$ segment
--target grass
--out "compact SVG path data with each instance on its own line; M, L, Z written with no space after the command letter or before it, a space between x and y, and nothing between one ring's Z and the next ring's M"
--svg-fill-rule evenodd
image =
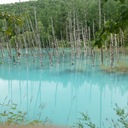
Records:
M106 128L105 123L106 124L109 125L107 128L128 128L128 108L127 106L123 108L119 107L116 103L115 106L114 110L116 115L116 118L114 119L110 119L106 118L106 122L102 122L102 123L101 127ZM75 124L73 128L99 128L99 126L95 126L97 125L93 123L90 118L88 114L86 113L81 113L81 118L78 119L78 120Z
M118 64L117 65L112 67L110 66L101 66L101 69L109 73L115 73L115 72L123 74L128 74L128 63L126 62L118 62Z
M45 125L46 121L47 123L47 117L44 121L37 119L36 119L28 121L27 116L27 112L24 112L18 109L17 104L13 103L6 103L8 104L2 103L4 104L0 104L2 112L1 110L0 115L0 128L1 126L3 127L7 127L5 126L9 127L12 126L10 127L14 126L12 127L16 126L14 127L19 126L25 126L23 125L36 126L34 125L38 126L42 126ZM42 109L41 110L42 112Z
M28 121L27 117L25 116L27 116L27 112L21 111L18 109L17 104L13 103L2 103L4 104L0 104L1 109L2 111L0 113L0 128L65 128L62 126L50 125L50 123L49 123L47 118L44 120L37 119ZM42 107L41 112L43 108L43 103L42 105Z
M33 125L35 126L31 125L8 125L4 124L6 125L0 125L0 128L65 128L61 126L55 126L51 125L43 126Z

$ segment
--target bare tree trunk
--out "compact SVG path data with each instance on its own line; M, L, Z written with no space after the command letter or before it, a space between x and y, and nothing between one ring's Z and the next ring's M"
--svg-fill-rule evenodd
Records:
M28 62L28 49L26 39L26 38L23 34L23 40L25 49L26 59ZM22 28L22 33L24 33L24 30Z
M101 21L102 17L101 6L101 0L98 0L99 4L98 2L99 6L99 29L101 29L101 23L102 19Z
M76 52L77 54L77 45L76 32L76 16L75 7L73 5L73 39L74 45L73 46L74 50L73 48L75 54Z
M69 25L69 21L67 21L66 24L66 40L68 43L69 39L69 28L68 30Z
M0 39L0 43L1 41L0 47L1 53L2 57L1 55L2 61L3 63L4 61L4 50L3 52L4 49L3 42L1 38ZM3 36L0 32L0 36L2 37Z
M122 45L122 58L124 58L125 54L125 50L124 37L124 33L125 32L121 31L121 35Z
M80 59L80 53L81 55L80 51L81 53L81 48L80 35L80 26L78 16L77 19L77 59Z
M51 52L51 55L48 49L49 48L46 48L49 58L50 62L50 65L53 66L53 60L52 57L53 59L53 54ZM48 45L50 42L50 40L48 36Z
M92 62L93 67L94 65L95 54L95 50L92 46L91 50ZM93 39L95 39L95 24L93 20Z
M11 47L9 42L9 38L8 35L3 35L6 37L4 41L6 42L6 45L8 52L8 61L11 61L9 59L12 59L12 52L10 47ZM3 22L3 27L7 27L7 21L5 19Z
M88 51L89 53L89 49L88 36L88 27L86 22L85 29L85 33L86 45L86 52L87 56L89 54Z
M102 6L101 0L99 0L99 29L101 29L102 23L102 7L101 4ZM101 63L103 66L103 49L102 45L100 50L101 54Z
M110 49L110 66L113 67L114 65L114 43L113 34L111 34Z
M93 20L93 37L95 40L95 24Z
M34 12L35 22L36 34L35 38L36 37L38 48L39 51L38 52L40 56L40 63L42 67L43 65L43 56L41 50L42 52L41 45L41 44L39 32L38 25L36 12L36 8L34 8Z
M87 48L86 43L86 38L83 26L82 29L82 36L84 48L84 57L86 53L86 46Z
M91 55L92 46L91 45L91 40L90 42L91 38L91 34L90 25L88 28L88 43L89 55Z
M74 43L73 40L74 42L73 37L73 32L72 28L73 28L72 24L72 20L71 11L70 11L68 16L69 20L69 36L70 40L71 52L71 64L74 65L74 61L75 53Z
M117 38L117 34L114 34L115 46L116 59L116 62L118 62L118 43Z

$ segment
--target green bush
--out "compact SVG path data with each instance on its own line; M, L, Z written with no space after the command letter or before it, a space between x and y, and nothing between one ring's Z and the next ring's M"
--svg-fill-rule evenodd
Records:
M128 110L127 112L128 108L127 107L123 108L118 107L117 103L116 105L116 108L114 108L115 111L117 116L117 120L115 121L113 118L111 121L111 125L110 123L111 126L107 128L128 128ZM81 118L79 119L78 120L74 126L72 127L79 128L100 128L93 123L88 115L88 114L81 113Z

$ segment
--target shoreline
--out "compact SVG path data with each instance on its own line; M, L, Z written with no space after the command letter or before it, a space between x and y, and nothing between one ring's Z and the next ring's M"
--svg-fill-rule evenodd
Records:
M0 128L71 128L67 126L63 126L51 125L43 125L45 126L41 125L8 125L4 124L6 125L0 125Z

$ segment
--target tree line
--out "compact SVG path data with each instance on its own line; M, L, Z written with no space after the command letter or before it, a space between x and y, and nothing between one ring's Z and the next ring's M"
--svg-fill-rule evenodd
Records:
M10 13L14 15L21 15L22 18L25 18L26 14L29 17L34 25L33 25L35 28L35 10L37 14L36 18L37 18L38 27L43 37L44 42L48 41L48 38L51 39L53 38L52 26L54 29L54 36L59 40L67 40L67 41L71 40L69 35L75 33L73 32L78 33L79 30L80 38L82 41L82 30L86 33L85 31L90 31L90 39L96 38L95 37L95 33L99 30L100 26L104 26L104 25L107 21L111 21L116 19L121 12L123 8L128 2L126 0L124 5L123 3L122 6L119 2L112 0L108 0L106 3L105 0L91 0L90 1L86 0L70 0L72 1L64 0L37 0L39 1L34 1L19 3L3 5L0 6L0 11L2 12L6 12ZM100 8L99 6L99 1L100 1L101 6ZM4 26L1 22L0 27ZM26 30L31 32L33 31L31 30ZM24 27L26 24L28 23L24 23ZM89 30L84 30L88 28ZM100 17L100 12L101 14L101 16ZM100 9L101 13L99 10Z
M20 3L1 5L0 6L1 17L3 16L0 21L1 34L1 42L6 43L8 48L11 47L21 48L36 47L51 47L57 50L60 47L71 47L71 52L74 56L75 52L78 56L82 48L84 53L88 53L94 56L94 47L97 46L101 49L101 62L103 65L103 49L110 49L111 65L113 65L114 57L114 50L117 52L119 48L123 48L128 45L128 27L127 29L128 23L128 1L122 0L69 0L39 0L37 1L32 1ZM11 22L15 19L20 22Z

